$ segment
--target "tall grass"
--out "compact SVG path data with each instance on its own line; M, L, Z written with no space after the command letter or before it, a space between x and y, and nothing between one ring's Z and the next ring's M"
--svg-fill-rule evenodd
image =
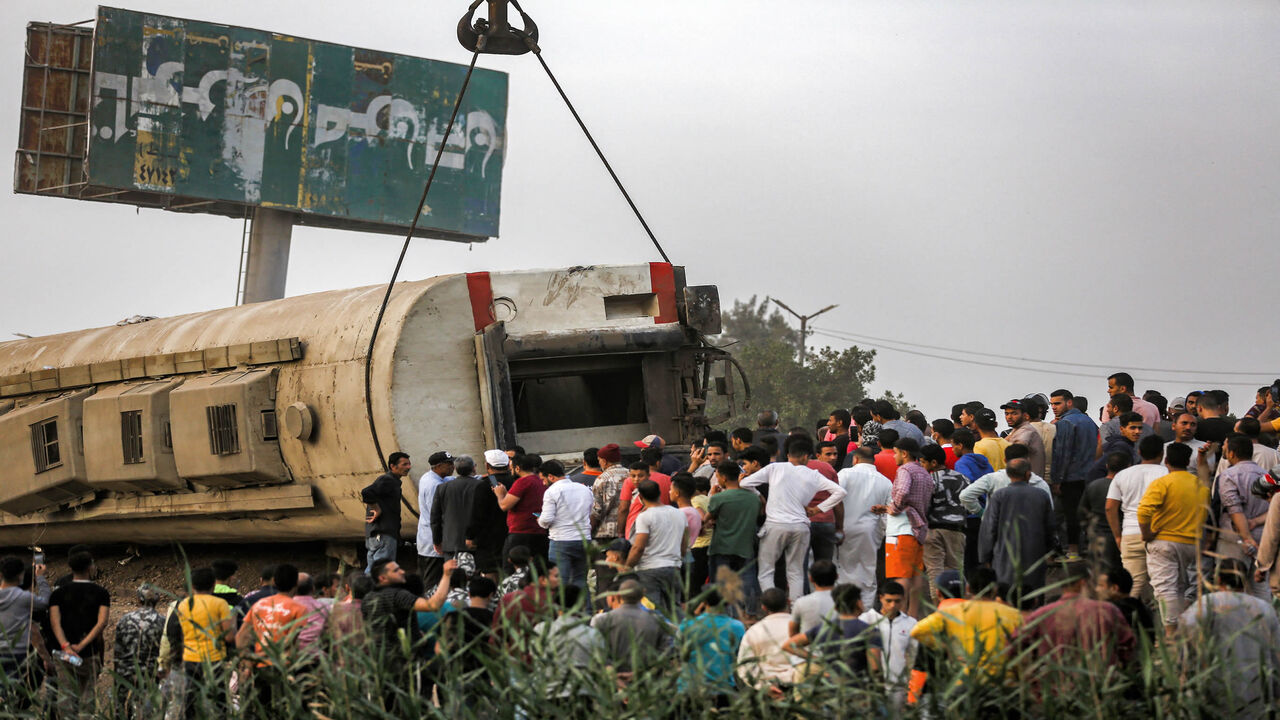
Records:
M362 643L329 644L310 666L285 647L266 648L273 666L285 669L266 707L253 686L239 696L238 709L230 709L227 688L235 666L230 663L207 667L208 677L191 683L193 718L216 720L245 717L281 719L311 717L327 720L379 718L555 718L613 720L722 717L746 718L931 717L1203 718L1224 716L1234 703L1225 680L1238 671L1224 648L1202 635L1169 641L1141 639L1134 660L1126 666L1105 665L1102 652L1055 654L1033 646L1007 656L1006 672L983 673L974 657L935 655L922 699L900 708L880 682L854 677L837 665L793 688L772 693L739 685L717 708L708 687L695 681L682 690L677 683L682 672L701 678L691 648L678 636L669 652L639 659L633 682L622 686L604 654L597 652L585 667L569 667L558 650L564 636L534 633L528 625L504 628L504 636L518 638L508 649L446 646L430 663L424 659L437 638L401 635L399 644L383 651ZM159 718L167 705L166 682L147 672L131 683L108 671L113 689L100 699L95 717L122 720L128 717ZM48 685L31 693L4 678L0 718L48 717L55 691ZM479 668L463 673L461 655L478 652ZM1279 669L1264 661L1264 683L1276 684ZM1275 712L1276 698L1271 695L1258 717ZM127 693L140 714L130 715L122 699Z

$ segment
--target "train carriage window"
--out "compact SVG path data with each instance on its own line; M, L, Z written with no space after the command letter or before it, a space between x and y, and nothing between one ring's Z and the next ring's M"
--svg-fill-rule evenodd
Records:
M57 421L56 417L30 425L33 456L37 473L42 472L61 465Z
M277 418L275 410L261 410L262 431L263 439L269 441L278 439L278 429Z
M638 358L580 358L576 362L565 359L512 362L512 388L517 427L520 432L537 432L644 423L647 419L644 396L644 377Z
M206 408L208 422L211 453L215 455L231 455L240 453L235 403L226 405L210 406Z
M144 462L143 449L143 434L142 411L121 411L121 435L124 464L139 464Z

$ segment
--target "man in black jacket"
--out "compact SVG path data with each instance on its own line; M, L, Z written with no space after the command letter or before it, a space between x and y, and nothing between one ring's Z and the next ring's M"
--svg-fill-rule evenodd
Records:
M477 571L492 578L496 576L500 552L506 537L506 514L499 505L492 488L495 483L507 484L505 478L512 477L509 468L509 459L502 450L490 450L485 453L487 477L459 476L438 488L432 505L430 522L436 551L451 559L464 552L473 553Z
M380 476L371 484L361 490L361 498L366 506L366 524L365 528L366 546L368 553L366 573L370 572L374 564L380 560L395 560L401 527L400 508L402 492L402 480L410 473L411 465L409 456L402 452L394 452L388 458L389 472Z

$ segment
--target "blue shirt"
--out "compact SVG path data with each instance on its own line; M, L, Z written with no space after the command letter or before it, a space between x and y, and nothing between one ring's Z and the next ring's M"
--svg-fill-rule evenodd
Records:
M955 466L955 470L966 476L971 483L985 475L995 471L988 459L984 455L974 452L970 452L957 459Z
M1098 434L1098 427L1093 420L1077 409L1071 408L1057 420L1052 455L1052 471L1051 484L1056 484L1087 481L1089 475L1089 471L1096 457Z
M722 614L705 613L685 620L679 626L680 645L688 653L678 684L679 690L684 691L701 683L710 693L725 694L733 691L735 682L733 668L741 641L745 633L745 625L741 622Z

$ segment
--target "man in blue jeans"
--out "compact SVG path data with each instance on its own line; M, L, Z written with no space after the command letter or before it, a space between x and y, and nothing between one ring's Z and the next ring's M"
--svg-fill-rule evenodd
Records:
M590 518L594 494L586 485L566 479L564 465L555 459L541 463L539 474L547 487L542 499L542 508L537 520L539 525L549 531L549 557L560 570L560 580L562 584L586 588L586 543L590 538Z
M395 560L401 525L400 511L402 480L410 473L411 465L409 456L402 452L394 452L388 458L389 472L380 476L371 484L361 490L361 498L366 506L366 520L365 533L368 555L366 573L371 572L372 566L380 560Z

